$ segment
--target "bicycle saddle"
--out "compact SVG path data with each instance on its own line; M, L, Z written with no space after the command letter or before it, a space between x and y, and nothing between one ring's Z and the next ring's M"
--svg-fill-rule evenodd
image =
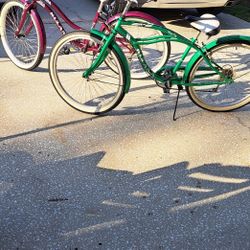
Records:
M210 14L205 14L199 17L193 16L186 16L185 19L190 22L190 25L197 30L202 32L208 35L208 36L212 36L218 34L220 31L220 23L218 19L214 15Z

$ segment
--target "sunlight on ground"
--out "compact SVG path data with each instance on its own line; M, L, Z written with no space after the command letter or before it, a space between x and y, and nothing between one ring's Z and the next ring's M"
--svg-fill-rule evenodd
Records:
M176 206L170 209L171 212L175 212L179 210L182 210L189 209L206 205L222 201L233 197L245 192L250 191L250 186L246 186L248 187L241 188L230 192L226 192L222 194L213 196L211 197L200 200L186 204L182 205Z
M249 143L246 139L239 147L237 140L240 138L234 138L232 129L214 124L214 120L209 121L209 114L207 118L201 117L196 121L197 129L187 130L188 126L182 127L181 121L174 123L172 127L159 129L145 132L148 136L145 136L143 131L139 133L128 136L120 141L112 142L108 142L104 147L106 154L98 165L99 167L117 170L125 170L137 174L169 166L176 163L183 161L183 159L188 159L189 163L188 169L196 168L206 163L217 162L223 162L224 165L232 165L250 166ZM238 180L230 180L217 178L217 181L240 181ZM242 129L241 126L237 128L235 123L233 130ZM209 176L200 176L201 178L216 178ZM238 157L236 156L240 149L241 154ZM205 127L203 118L207 120ZM223 123L223 119L219 122ZM247 180L239 180L243 182ZM245 133L248 133L247 128ZM212 113L211 115L216 115ZM208 135L213 134L213 136Z

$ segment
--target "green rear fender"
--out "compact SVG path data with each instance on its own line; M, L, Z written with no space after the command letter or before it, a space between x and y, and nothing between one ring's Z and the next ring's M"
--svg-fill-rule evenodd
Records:
M225 36L211 42L205 45L202 49L203 52L211 50L213 48L218 45L243 42L244 43L250 45L250 36L246 36L235 35L231 36ZM187 65L185 69L185 70L183 78L184 83L187 83L188 81L189 76L194 65L202 56L200 51L197 51L193 56Z
M116 42L114 42L110 45L110 49L113 49L118 55L120 59L121 63L123 67L125 84L125 93L128 93L130 88L131 80L130 71L128 63L126 58L123 52L120 48ZM91 34L92 36L100 39L104 41L107 40L107 36L104 34L96 30L91 30Z

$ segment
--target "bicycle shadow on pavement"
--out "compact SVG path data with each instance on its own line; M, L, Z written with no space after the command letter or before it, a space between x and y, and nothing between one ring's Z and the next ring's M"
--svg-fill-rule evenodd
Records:
M176 98L176 93L172 92L171 96L167 94L162 94L159 101L159 96L155 97L151 94L141 95L139 99L141 103L136 105L129 105L130 101L122 103L122 108L116 109L104 114L97 116L93 115L89 115L87 118L70 121L65 121L64 123L56 124L51 126L38 128L25 131L15 134L11 134L6 136L0 137L0 142L4 142L13 139L24 137L26 136L59 128L63 128L80 124L91 122L95 120L102 119L106 117L119 116L133 116L150 114L159 113L164 113L172 110L171 114L173 115ZM180 95L176 119L178 120L185 119L186 117L195 115L202 112L208 112L210 111L205 111L197 106L191 102L186 93ZM229 112L228 114L234 114L238 112L250 112L250 104L243 107L234 111ZM141 86L132 88L133 91L150 88L155 88L155 85L149 85L147 86ZM131 100L138 98L139 97L131 97ZM169 119L173 119L170 116ZM149 102L146 100L150 100Z
M3 249L27 249L34 248L67 249L109 249L129 248L148 249L201 249L212 249L221 244L227 249L235 249L236 246L245 250L250 243L249 237L249 225L250 171L249 166L225 166L218 163L205 164L194 169L189 169L189 162L181 162L158 169L138 174L120 170L103 169L97 166L104 156L105 152L99 152L74 158L57 161L46 160L49 156L38 150L37 155L45 162L40 164L29 154L22 151L14 151L0 154L0 168L1 172L0 191L1 204L0 209L2 218L0 224L1 235L0 244Z
M19 138L38 133L48 131L59 128L64 128L76 125L78 124L82 124L105 118L105 117L120 116L133 116L147 114L160 113L169 111L173 111L175 103L176 93L173 93L171 97L163 93L160 98L150 94L144 94L139 96L140 104L134 105L133 102L139 97L131 97L125 104L125 101L116 109L104 114L96 116L94 115L89 115L86 118L82 119L67 121L49 126L32 129L18 133L8 135L0 137L0 142L3 142L14 139ZM202 108L197 110L196 106L189 100L186 95L180 95L180 99L178 107L183 111L177 113L178 118L180 118L195 114L195 113L202 112ZM155 88L155 85L149 85L145 86L132 87L134 88L130 89L135 92L141 90L141 89L145 90L148 88ZM129 103L131 99L131 105Z

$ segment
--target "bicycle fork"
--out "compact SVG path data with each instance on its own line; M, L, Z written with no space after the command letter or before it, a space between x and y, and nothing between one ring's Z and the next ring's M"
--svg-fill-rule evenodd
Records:
M117 34L117 28L120 26L123 19L123 17L120 17L115 27L111 32L106 38L103 38L104 42L104 44L98 48L100 48L100 53L90 67L90 68L85 71L82 76L84 77L82 78L88 78L95 69L99 67L106 58L108 55L108 50L109 46L113 43Z
M20 33L22 30L26 21L27 16L34 7L34 3L30 3L27 1L25 1L24 6L24 10L23 10L19 25L17 28L16 32L15 33L16 37L20 38L20 37L29 35L29 34L33 27L33 23L31 19L30 22L25 32L23 33L25 34L20 34Z
M90 68L89 68L82 74L83 78L88 78L95 70L96 69L103 63L106 58L108 54L108 48L115 38L115 34L113 34L108 37L109 38L105 41L104 45L99 47L99 49L101 49L99 54L92 64L91 64Z

